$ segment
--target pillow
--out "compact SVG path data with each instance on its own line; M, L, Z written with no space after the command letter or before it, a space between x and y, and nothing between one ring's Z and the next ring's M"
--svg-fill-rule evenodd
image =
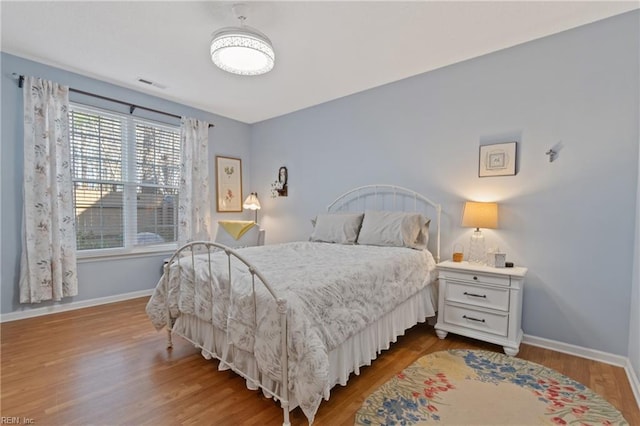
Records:
M237 248L260 245L261 230L258 224L254 224L240 236L236 238L231 234L218 222L217 234L216 232L215 242L225 245L232 248Z
M406 247L416 249L426 249L429 237L428 230L430 220L426 219L421 213L407 212L365 211L362 226L357 240L357 244L396 247Z
M318 215L315 222L314 230L309 241L336 243L345 244L355 244L363 218L363 213L329 213Z

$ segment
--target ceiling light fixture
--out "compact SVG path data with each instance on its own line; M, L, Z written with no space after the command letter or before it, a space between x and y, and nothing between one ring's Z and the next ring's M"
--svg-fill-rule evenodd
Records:
M275 60L275 54L271 43L268 37L259 31L244 24L246 17L246 4L236 4L231 8L240 23L240 27L229 27L223 28L213 33L210 50L211 58L214 64L223 70L237 75L260 75L268 72L273 68Z

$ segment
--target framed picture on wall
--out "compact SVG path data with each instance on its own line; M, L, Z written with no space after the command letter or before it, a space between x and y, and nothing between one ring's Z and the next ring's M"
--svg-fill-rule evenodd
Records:
M502 176L511 176L516 174L516 162L517 142L507 142L489 145L484 145L480 146L479 159L479 177Z
M216 156L216 186L217 212L242 212L242 178L241 159L220 156Z

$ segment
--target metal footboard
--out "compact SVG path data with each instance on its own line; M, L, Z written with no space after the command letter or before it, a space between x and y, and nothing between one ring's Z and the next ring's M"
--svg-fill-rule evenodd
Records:
M287 332L287 301L280 297L260 272L249 262L231 248L217 243L205 241L195 241L186 244L178 249L164 266L163 285L165 294L167 338L167 347L172 348L172 336L174 320L171 315L169 291L170 279L170 267L177 260L177 273L182 275L184 258L190 259L194 282L196 282L196 271L195 264L196 255L206 255L208 262L209 283L211 287L212 298L215 292L213 283L212 254L224 252L227 257L227 270L230 288L233 284L233 280L231 264L234 257L244 264L251 275L254 306L257 299L255 295L256 281L260 282L268 291L275 301L280 320L281 330L281 378L280 395L263 386L260 380L256 380L250 377L228 360L222 359L221 354L213 353L187 337L183 337L205 352L229 366L232 370L280 402L283 412L283 426L290 426L289 413ZM256 314L254 310L254 319Z

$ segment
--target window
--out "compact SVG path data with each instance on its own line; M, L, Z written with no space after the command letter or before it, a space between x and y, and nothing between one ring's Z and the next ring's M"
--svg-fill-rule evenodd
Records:
M71 104L70 113L70 134L77 241L77 250L114 249L130 249L140 246L175 243L177 239L177 220L180 165L180 131L178 127L109 112L95 108Z

